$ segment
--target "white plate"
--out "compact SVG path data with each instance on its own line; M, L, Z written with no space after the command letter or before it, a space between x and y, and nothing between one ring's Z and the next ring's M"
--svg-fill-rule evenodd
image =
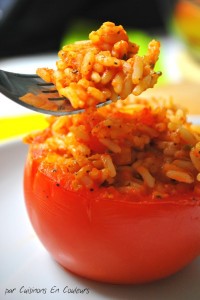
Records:
M62 269L49 255L37 238L29 222L24 205L22 184L23 172L23 167L27 151L27 147L19 140L16 140L0 145L0 239L1 243L0 250L0 299L12 300L27 299L31 300L36 299L53 299L57 300L62 299L107 299L158 300L200 300L200 258L197 259L182 271L166 279L154 283L137 286L132 286L104 284L87 280L74 275ZM36 292L29 294L24 293L25 289L44 289L45 294ZM67 286L69 291L66 293L62 290ZM85 293L81 294L76 292L85 289ZM13 289L13 293L5 294L5 292ZM71 291L75 293L67 293Z

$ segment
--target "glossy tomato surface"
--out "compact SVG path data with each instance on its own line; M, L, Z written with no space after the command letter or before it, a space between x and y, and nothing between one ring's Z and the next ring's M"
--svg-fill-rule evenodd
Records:
M51 179L42 171L38 170L38 163L29 155L26 162L24 178L24 189L26 206L32 225L41 241L55 260L67 269L81 276L95 280L114 283L143 283L166 277L176 272L185 266L200 254L200 203L192 200L188 201L189 195L181 195L180 198L164 200L135 199L133 193L123 194L112 188L99 188L92 191L84 189L74 191L70 186L70 176L66 174L65 185L58 181L59 173L55 179L52 171Z

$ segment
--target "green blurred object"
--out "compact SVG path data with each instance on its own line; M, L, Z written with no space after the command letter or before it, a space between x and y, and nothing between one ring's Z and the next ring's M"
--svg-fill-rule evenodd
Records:
M88 36L91 31L96 30L101 26L101 23L88 21L86 20L78 20L73 22L66 32L61 42L61 48L65 45L73 43L77 41L83 40L87 40ZM129 28L125 28L129 37L130 41L134 42L140 46L139 50L139 54L142 56L143 55L147 52L148 44L152 39L159 39L157 36L153 37L149 35L145 32L137 29ZM156 64L155 70L158 71L162 71L162 75L159 79L157 85L160 84L158 85L165 83L169 81L166 75L165 74L164 60L162 52L162 44L161 47L161 51L158 62Z
M91 31L98 29L101 25L96 22L95 23L90 21L84 20L78 20L73 22L72 22L65 34L61 42L61 47L63 47L65 45L73 43L77 41L84 40L88 40L88 36Z

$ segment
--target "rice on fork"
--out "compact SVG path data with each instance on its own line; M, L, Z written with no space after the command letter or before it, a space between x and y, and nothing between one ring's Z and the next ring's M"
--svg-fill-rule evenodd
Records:
M106 22L96 31L92 31L89 35L89 40L76 42L72 44L64 46L58 53L59 59L57 62L57 70L45 68L39 68L36 73L47 82L54 84L60 95L67 98L75 109L80 108L85 108L102 103L109 99L113 101L120 99L124 99L130 94L138 95L148 88L153 87L162 72L155 72L154 67L158 59L160 51L160 43L153 39L148 46L147 54L143 56L138 55L139 46L129 40L127 33L121 25L117 26L111 22Z

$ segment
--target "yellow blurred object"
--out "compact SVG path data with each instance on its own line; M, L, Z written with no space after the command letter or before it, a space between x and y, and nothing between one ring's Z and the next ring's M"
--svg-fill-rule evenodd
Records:
M184 40L187 45L190 52L198 59L200 59L200 0L190 1L192 0L178 0L176 3L174 10L173 16L173 20L172 20L174 28L177 34Z
M35 114L33 115L27 115L10 117L6 117L0 118L0 141L10 138L18 137L28 133L35 130L38 130L46 128L48 124L44 116L39 114Z

